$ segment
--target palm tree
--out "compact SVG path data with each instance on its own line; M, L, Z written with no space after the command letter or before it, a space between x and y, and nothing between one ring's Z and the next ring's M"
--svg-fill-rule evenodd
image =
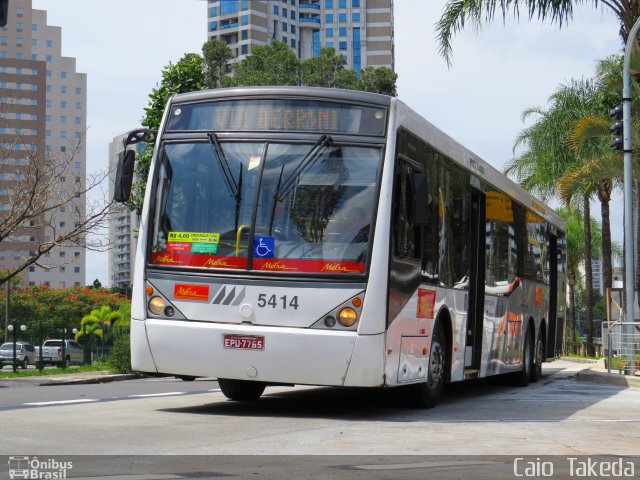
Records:
M101 339L102 351L104 355L104 344L106 340L107 333L116 322L121 323L123 316L123 312L119 310L112 310L108 305L104 305L99 308L92 310L89 314L84 316L81 321L81 329L76 335L76 341L87 334L93 350L94 339L97 337Z
M577 170L569 172L560 182L560 192L563 197L568 197L571 192L589 183L596 186L602 204L603 254L606 260L611 243L607 203L606 213L603 200L610 198L612 188L623 184L623 155L605 148L600 158L595 158ZM596 77L602 91L603 102L611 107L619 103L622 80L622 55L613 55L599 62ZM596 139L609 140L611 120L608 115L603 113L585 117L576 123L574 131L568 137L574 149L579 150L583 145ZM635 282L636 290L640 289L640 223L638 215L640 211L640 198L637 184L634 192L636 205L636 251ZM638 103L636 99L632 108L633 115L631 132L633 145L638 145L640 138L640 126L637 119ZM631 83L634 99L640 98L640 84L633 77ZM632 71L640 72L640 57L633 55L631 61ZM603 280L605 288L612 285L606 275ZM636 163L636 179L640 172ZM603 262L603 274L605 266Z
M567 134L571 125L588 114L592 113L597 105L596 96L597 88L594 82L585 79L560 86L550 98L550 107L546 110L538 108L525 111L524 119L537 114L537 119L532 125L521 132L516 140L514 150L523 146L527 148L525 152L508 163L504 172L515 177L524 188L546 200L550 197L558 195L558 180L568 172L583 164L583 158L567 143ZM588 343L593 351L593 337L594 331L593 322L591 281L592 277L591 266L592 253L590 212L589 203L591 191L585 190L581 192L584 213L585 253L586 294L587 303ZM570 309L574 309L575 305L569 304Z
M567 241L566 264L568 292L569 296L568 323L569 331L565 338L571 339L572 345L569 347L574 347L577 330L576 311L576 293L578 289L580 265L584 265L586 245L583 213L579 212L577 208L560 208L556 211L563 219L567 226ZM601 238L599 225L595 221L591 220L592 241L597 250Z
M448 0L440 20L436 24L437 37L439 42L439 52L450 66L452 52L451 41L454 34L462 30L469 25L478 30L484 23L491 23L498 14L505 21L510 13L517 20L521 11L526 13L529 19L537 18L542 21L547 21L560 27L564 26L572 19L574 7L589 4L594 8L605 7L613 12L620 22L620 37L626 43L630 31L640 14L640 0L494 0Z

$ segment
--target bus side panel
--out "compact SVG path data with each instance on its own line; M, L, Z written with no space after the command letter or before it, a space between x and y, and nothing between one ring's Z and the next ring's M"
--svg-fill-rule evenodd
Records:
M452 382L464 380L465 358L465 350L464 346L466 341L468 294L466 290L447 289L446 294L446 305L448 309L452 324L452 343L450 346L451 364L450 379Z

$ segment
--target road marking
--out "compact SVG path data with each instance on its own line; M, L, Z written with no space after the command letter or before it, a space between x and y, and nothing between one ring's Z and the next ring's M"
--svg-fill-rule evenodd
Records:
M138 398L153 397L172 396L179 395L183 395L187 393L188 392L166 392L164 393L146 394L130 395L126 398Z
M178 475L170 474L142 474L138 475L134 474L130 474L128 475L98 476L94 477L74 477L75 480L162 480L183 479L186 477Z
M44 402L40 402L24 403L24 405L33 406L57 405L79 403L94 402L99 401L96 399L76 399L72 400L54 401Z
M494 465L500 462L488 461L434 461L432 462L402 463L400 464L383 464L361 465L355 465L354 468L364 470L399 470L406 469L427 468L450 467L466 466L487 465Z
M209 392L221 392L221 389L211 389L209 390L207 391Z

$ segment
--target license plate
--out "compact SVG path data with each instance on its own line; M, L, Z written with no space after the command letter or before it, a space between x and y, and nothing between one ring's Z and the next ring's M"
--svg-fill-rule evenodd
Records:
M225 349L234 349L257 350L264 350L264 336L232 335L224 335L223 340Z

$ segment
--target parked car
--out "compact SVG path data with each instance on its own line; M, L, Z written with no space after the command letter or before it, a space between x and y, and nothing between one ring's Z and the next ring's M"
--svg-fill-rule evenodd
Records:
M61 365L63 357L62 356L62 352L63 342L65 342L65 349L64 353L67 365L76 364L82 364L84 360L84 351L82 346L76 342L72 340L51 339L44 342L42 346L42 357L39 356L39 351L36 360L39 361L41 357L43 365L50 364L54 364Z
M35 362L35 350L33 345L27 342L18 341L20 342L16 342L16 360L18 365L25 369L26 369L28 365ZM0 348L0 368L4 367L4 365L13 365L13 342L9 342L1 345Z

